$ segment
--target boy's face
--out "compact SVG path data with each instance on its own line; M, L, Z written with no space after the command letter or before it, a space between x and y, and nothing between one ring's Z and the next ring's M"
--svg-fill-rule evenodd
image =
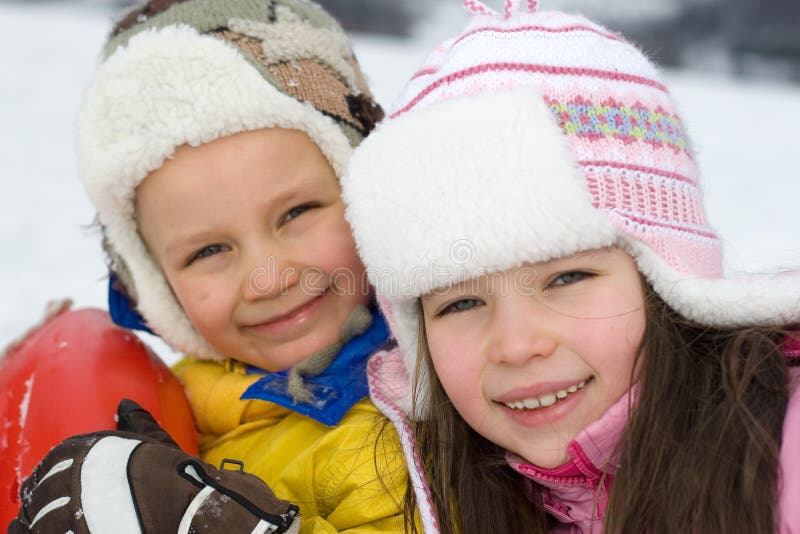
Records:
M163 166L149 175L137 189L136 215L142 237L164 273L181 306L199 333L222 354L274 372L288 368L338 341L343 326L355 306L369 302L370 290L344 214L338 180L324 155L304 132L272 128L227 136L197 147L181 146Z

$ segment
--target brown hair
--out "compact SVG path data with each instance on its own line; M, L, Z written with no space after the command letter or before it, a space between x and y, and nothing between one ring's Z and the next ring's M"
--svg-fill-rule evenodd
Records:
M788 400L789 382L786 360L779 347L786 331L776 328L714 329L683 319L646 285L646 325L638 360L639 397L629 416L629 425L619 444L622 460L611 490L604 531L610 533L724 532L729 533L775 532L776 527L777 471L782 425ZM481 532L548 532L554 520L543 509L539 486L526 480L506 466L504 451L472 430L457 413L433 371L423 322L420 318L420 352L417 366L426 366L431 385L429 418L413 424L442 534ZM406 517L413 517L416 502L411 488L405 495Z

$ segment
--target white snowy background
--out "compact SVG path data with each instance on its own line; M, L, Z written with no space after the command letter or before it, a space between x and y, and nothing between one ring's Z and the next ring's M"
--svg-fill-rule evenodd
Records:
M0 3L0 349L40 318L47 300L70 296L78 306L105 307L106 274L96 232L89 228L94 215L77 176L73 142L74 119L83 89L90 78L111 17L91 1L43 3L28 1L17 3ZM800 203L800 86L772 81L741 81L717 74L670 70L666 75L699 153L709 218L724 238L727 272L773 271L800 266L800 242L796 217ZM465 20L458 10L449 9L424 24L410 40L354 35L356 51L379 101L387 107L403 83L435 43L459 29ZM157 346L168 361L175 356Z

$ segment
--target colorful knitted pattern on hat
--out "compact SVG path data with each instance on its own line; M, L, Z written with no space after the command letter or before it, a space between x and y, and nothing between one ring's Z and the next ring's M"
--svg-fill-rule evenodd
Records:
M522 86L535 86L541 93L570 144L584 172L595 206L605 211L621 229L653 247L678 272L707 277L722 275L720 242L704 215L697 168L689 138L667 89L655 67L635 47L620 36L581 16L552 11L537 11L537 2L505 2L504 13L498 13L477 0L464 2L473 17L460 35L440 45L413 77L390 115L393 119L453 99Z

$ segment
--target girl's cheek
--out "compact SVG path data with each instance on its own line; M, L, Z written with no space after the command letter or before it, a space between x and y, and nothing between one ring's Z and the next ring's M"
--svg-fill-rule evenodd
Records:
M447 330L436 332L432 339L429 335L428 343L434 365L442 380L446 380L452 377L462 377L469 374L471 369L482 362L482 358L476 349L479 345L471 342L464 332Z

